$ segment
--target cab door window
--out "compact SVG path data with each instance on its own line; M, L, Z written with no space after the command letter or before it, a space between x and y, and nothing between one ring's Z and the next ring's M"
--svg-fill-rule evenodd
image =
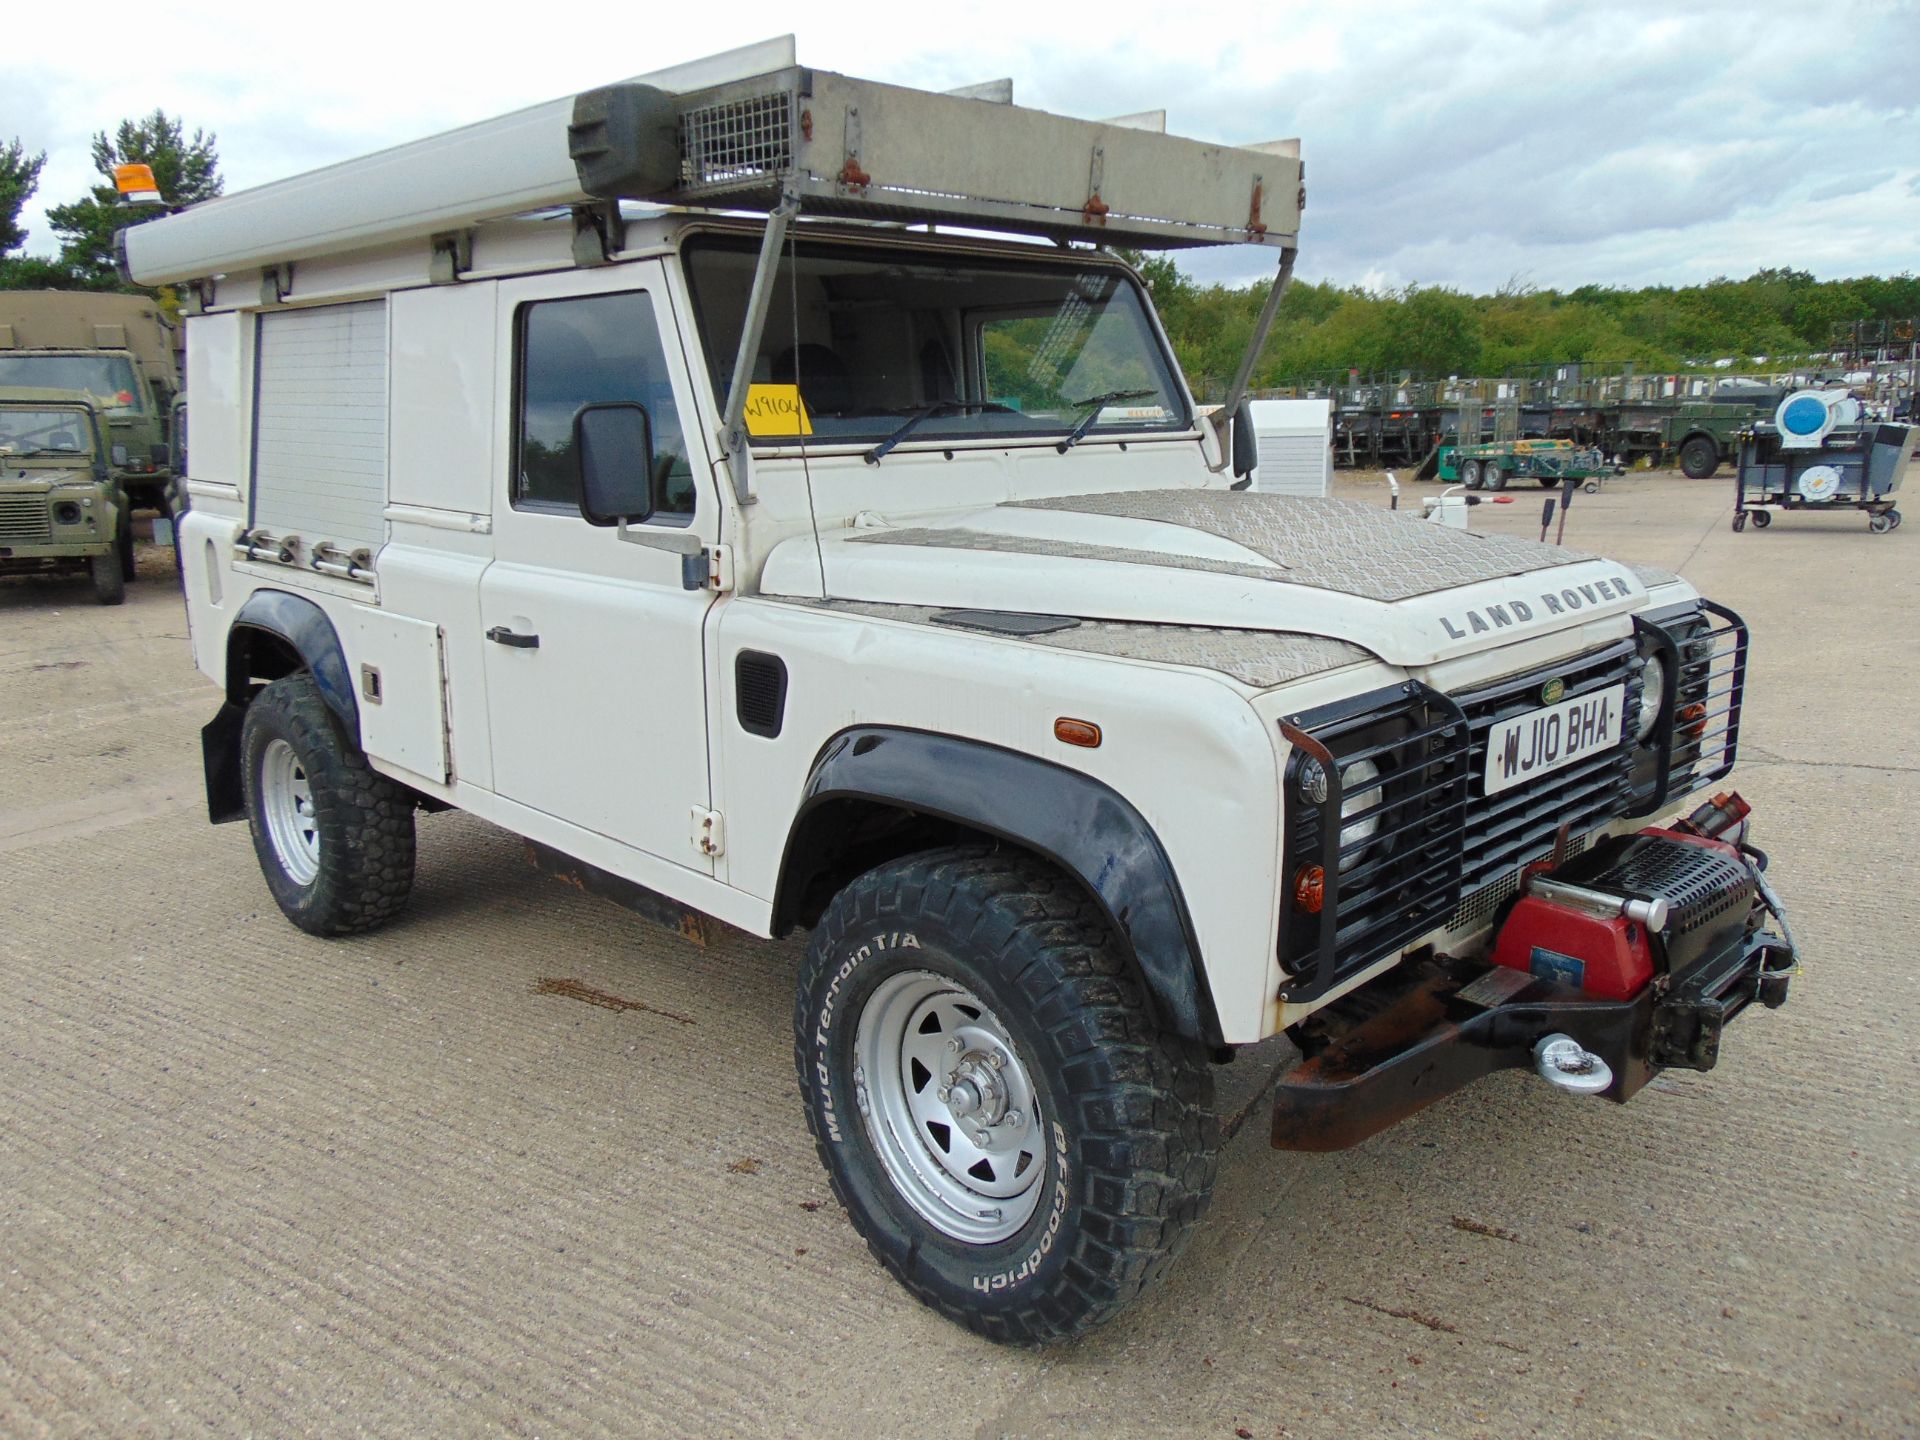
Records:
M648 520L673 524L689 524L695 508L694 482L651 295L636 291L533 302L521 306L517 318L515 461L512 502L517 509L580 513L573 419L583 405L616 402L640 403L647 410L651 425L658 506Z

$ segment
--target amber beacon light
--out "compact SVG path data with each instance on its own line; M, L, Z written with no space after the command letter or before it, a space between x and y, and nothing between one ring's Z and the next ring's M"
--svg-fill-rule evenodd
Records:
M123 164L115 167L114 175L116 184L122 203L130 205L159 204L162 200L157 183L150 166L143 164Z

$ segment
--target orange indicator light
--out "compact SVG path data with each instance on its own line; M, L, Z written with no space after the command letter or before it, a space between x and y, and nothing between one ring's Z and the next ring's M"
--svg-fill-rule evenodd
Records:
M1103 740L1100 727L1093 722L1060 716L1054 723L1054 734L1056 739L1063 743L1084 748L1098 748Z
M1325 877L1323 868L1319 865L1310 865L1301 868L1295 875L1293 887L1293 899L1295 907L1304 913L1317 914L1321 912L1324 902Z

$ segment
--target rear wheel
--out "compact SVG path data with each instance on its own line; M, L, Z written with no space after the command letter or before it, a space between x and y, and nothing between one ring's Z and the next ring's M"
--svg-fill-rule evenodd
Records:
M1682 473L1689 478L1702 479L1710 477L1719 467L1720 457L1718 444L1710 436L1696 435L1685 441L1679 450L1679 462Z
M302 673L271 682L248 707L241 736L242 782L255 849L269 888L284 914L298 927L323 937L364 931L385 922L403 907L412 886L415 852L412 798L403 788L372 771L360 750L345 736L310 674Z
M1484 479L1485 488L1492 491L1502 491L1506 488L1508 477L1507 473L1495 461L1488 461L1485 466Z
M1549 490L1557 488L1560 483L1559 477L1547 475L1540 475L1535 477L1540 487Z
M1459 471L1463 484L1470 490L1479 490L1483 482L1483 469L1481 461L1470 459L1462 463Z
M1870 517L1870 529L1872 533L1879 534L1890 533L1895 527L1895 522L1887 514L1878 514Z
M1752 523L1756 529L1764 529L1769 527L1772 522L1772 517L1770 513L1761 509L1751 512Z
M102 605L119 605L124 601L126 579L117 545L115 551L91 557L87 563L96 601Z
M1745 529L1748 516L1748 512L1742 511L1734 515L1731 522L1731 528L1736 533L1740 533Z
M833 901L817 928L801 975L796 1012L796 1061L809 1123L836 1194L881 1264L924 1303L992 1340L1033 1345L1067 1339L1112 1316L1167 1267L1208 1205L1219 1149L1210 1072L1198 1046L1161 1035L1101 912L1073 880L1024 856L955 848L888 864L855 881Z

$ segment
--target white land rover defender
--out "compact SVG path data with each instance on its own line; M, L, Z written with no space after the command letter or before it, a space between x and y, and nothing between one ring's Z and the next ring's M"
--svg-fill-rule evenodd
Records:
M796 66L790 38L731 53L219 200L122 232L129 275L186 292L194 442L182 551L195 661L226 693L203 739L212 820L248 819L269 889L293 923L320 935L368 930L402 907L413 875L416 811L460 806L524 836L544 863L698 938L710 916L759 936L812 932L795 1008L796 1059L808 1120L838 1195L881 1262L930 1306L996 1340L1049 1342L1111 1316L1167 1265L1207 1206L1219 1145L1209 1065L1285 1030L1308 1056L1279 1086L1273 1142L1315 1150L1352 1144L1496 1067L1532 1067L1558 1085L1623 1101L1663 1066L1709 1067L1732 1014L1784 998L1793 949L1734 796L1657 827L1734 762L1746 631L1674 576L1345 503L1247 492L1253 439L1238 402L1291 270L1303 194L1297 144L1223 149L1130 119L1089 123L1013 106L1002 93L928 94ZM1138 278L1111 248L1269 245L1279 272L1240 374L1218 416L1197 412Z

